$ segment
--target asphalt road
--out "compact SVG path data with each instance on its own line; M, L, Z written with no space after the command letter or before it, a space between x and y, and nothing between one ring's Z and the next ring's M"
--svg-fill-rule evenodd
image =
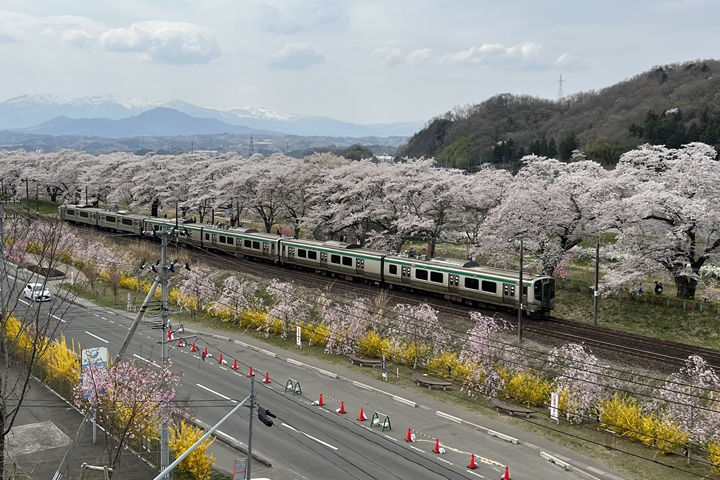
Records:
M253 471L275 480L294 479L437 479L500 478L508 464L513 479L623 478L616 473L544 439L436 401L423 395L420 388L404 390L393 385L391 374L388 382L374 378L313 359L305 360L301 355L276 349L238 334L232 334L203 330L195 338L186 332L188 343L196 342L199 351L191 352L191 346L170 348L173 370L183 372L182 383L177 399L188 399L203 423L213 426L250 393L251 381L247 375L250 365L255 370L256 401L277 415L270 429L254 417L253 422L252 452L272 463L271 469L253 459ZM19 299L18 308L40 309L56 320L68 339L85 348L105 346L114 358L136 313L110 310L82 300L59 307L60 298L39 306ZM134 336L127 354L143 361L159 364L162 331L150 328L154 319L147 317ZM244 445L248 442L249 410L243 408L220 427L220 434ZM356 420L362 407L369 420L375 411L390 418L391 428L386 429ZM574 468L567 470L547 461L542 452L571 463ZM302 394L296 394L284 388L288 379L301 383ZM487 428L518 440L517 444L485 433ZM471 454L475 453L478 469L468 470ZM412 443L404 441L409 428L415 433L416 441ZM212 356L203 361L200 355L205 346ZM336 412L342 400L347 412L344 416ZM322 393L326 406L313 405ZM445 454L432 452L438 441ZM264 384L265 372L269 372L271 384ZM248 344L264 349L266 353L244 346ZM309 363L327 373L307 368ZM238 372L231 369L235 359L238 363ZM218 362L221 353L225 363Z

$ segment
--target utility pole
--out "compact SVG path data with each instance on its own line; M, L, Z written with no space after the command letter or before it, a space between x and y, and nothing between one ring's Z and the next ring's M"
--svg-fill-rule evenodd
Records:
M255 405L255 392L254 388L255 382L255 375L253 374L251 378L250 409L249 423L248 444L248 454L246 468L246 478L251 480L252 447L252 432L253 416Z
M250 134L250 155L251 157L254 153L254 145L253 136L254 135Z
M161 231L161 239L162 243L161 256L162 273L161 280L162 291L161 308L162 329L161 350L161 368L166 368L166 361L168 354L168 345L169 341L166 336L166 332L168 325L168 278L167 257L168 237L176 231L174 228L169 231L165 226ZM166 401L161 406L161 462L160 467L161 471L165 470L169 464L169 428L165 420L168 408ZM164 478L169 479L167 475Z
M522 332L523 300L523 252L523 237L520 240L520 258L519 281L519 291L518 320L518 343L520 344L522 341Z
M597 327L598 325L598 311L599 289L599 260L600 238L600 234L597 237L596 251L595 260L595 274L594 297L594 326Z

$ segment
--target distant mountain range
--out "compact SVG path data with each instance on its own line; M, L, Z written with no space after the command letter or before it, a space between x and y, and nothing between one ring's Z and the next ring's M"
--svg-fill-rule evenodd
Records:
M108 95L88 96L74 99L50 95L23 95L0 103L0 129L44 135L78 135L114 138L142 136L189 135L231 133L238 134L257 133L306 136L376 137L409 136L421 129L424 122L413 122L363 125L344 122L327 117L285 114L256 107L220 109L201 107L177 100L162 103Z

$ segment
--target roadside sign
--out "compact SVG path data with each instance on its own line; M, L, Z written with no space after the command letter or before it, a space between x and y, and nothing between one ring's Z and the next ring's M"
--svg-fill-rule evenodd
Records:
M247 464L247 460L246 456L241 458L236 458L235 461L233 476L233 480L243 480L245 479Z
M381 360L382 378L387 381L386 359L385 354L384 356L383 354Z
M95 348L83 349L81 353L81 365L83 392L83 397L86 399L90 398L91 394L91 390L90 385L91 381L90 376L90 368L93 367L98 370L106 371L109 360L109 354L106 347L97 347Z
M551 396L550 417L556 420L556 422L559 422L558 415L559 397L559 393L557 392L553 392L552 391Z
M300 326L296 326L296 342L297 346L301 346L301 328Z

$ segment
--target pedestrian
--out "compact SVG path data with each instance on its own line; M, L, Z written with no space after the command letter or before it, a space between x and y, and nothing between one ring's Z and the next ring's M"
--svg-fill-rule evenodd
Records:
M201 354L203 362L204 361L205 361L207 354L205 350L203 350Z
M662 289L662 284L658 282L656 282L655 285L655 291L656 295L658 295L662 294L663 288Z
M643 294L643 289L642 285L640 285L637 291L638 296L642 296Z

